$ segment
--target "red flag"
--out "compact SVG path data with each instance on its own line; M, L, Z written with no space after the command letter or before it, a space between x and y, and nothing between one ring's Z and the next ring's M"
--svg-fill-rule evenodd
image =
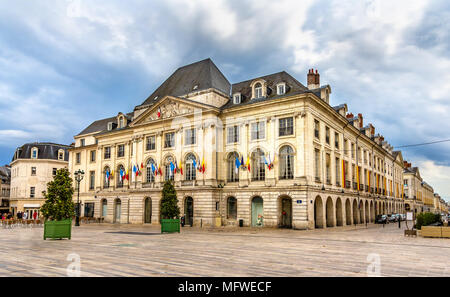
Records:
M160 175L162 175L162 171L160 165L158 170Z
M161 116L161 110L159 107L157 113L158 118L162 117Z
M141 162L141 169L143 169L143 162Z

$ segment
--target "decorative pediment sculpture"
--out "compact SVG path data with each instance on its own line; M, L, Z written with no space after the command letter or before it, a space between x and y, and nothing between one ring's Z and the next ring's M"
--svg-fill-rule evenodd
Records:
M190 106L188 106L172 100L168 100L168 101L161 105L154 111L148 116L146 121L151 121L159 119L170 118L178 116L183 115L194 113L194 108Z

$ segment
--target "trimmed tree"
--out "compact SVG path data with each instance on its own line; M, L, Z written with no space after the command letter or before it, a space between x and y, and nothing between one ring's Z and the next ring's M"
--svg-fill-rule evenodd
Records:
M180 214L180 210L178 206L178 201L175 188L172 182L167 180L164 184L162 191L161 208L161 218L164 219L175 219L173 218L179 219Z
M47 191L44 195L46 199L45 203L41 207L41 212L45 219L51 221L59 221L63 220L72 219L75 213L74 208L74 204L72 200L74 190L72 186L72 179L69 172L65 167L61 169L57 170L56 174L53 180L47 184Z

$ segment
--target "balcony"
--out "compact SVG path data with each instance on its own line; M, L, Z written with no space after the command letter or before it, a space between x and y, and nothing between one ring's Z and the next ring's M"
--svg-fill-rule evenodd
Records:
M355 182L352 183L353 187L353 190L357 190L357 183Z
M329 178L326 179L326 184L329 185L333 184L331 183L331 179Z
M345 188L350 188L351 187L350 183L351 182L346 180L345 183Z
M336 182L336 186L338 187L342 187L341 186L340 182Z
M320 177L315 176L317 177L315 177L315 182L320 183L321 182Z
M365 185L365 192L369 192L369 188L368 185Z

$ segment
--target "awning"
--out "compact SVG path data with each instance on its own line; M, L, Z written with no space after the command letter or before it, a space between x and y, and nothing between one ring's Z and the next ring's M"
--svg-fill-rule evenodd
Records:
M24 208L40 208L40 204L24 204Z

